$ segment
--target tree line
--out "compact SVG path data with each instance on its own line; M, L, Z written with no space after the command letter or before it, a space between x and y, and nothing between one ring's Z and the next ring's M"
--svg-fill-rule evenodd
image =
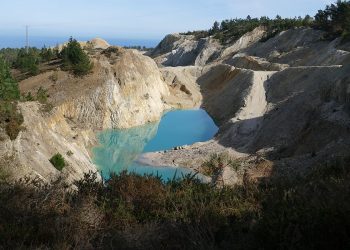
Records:
M310 27L323 30L327 32L325 38L332 39L341 36L344 42L350 40L350 1L337 1L335 4L327 5L324 10L319 10L317 14L313 17L306 15L305 17L283 18L279 15L274 18L270 18L266 16L258 18L253 18L249 15L245 18L226 19L220 22L215 21L212 27L208 30L187 32L181 34L190 35L194 35L198 39L211 36L219 40L223 44L228 44L235 41L246 33L251 31L260 26L266 27L267 32L260 42L264 42L273 37L282 31L293 28L302 27Z
M150 51L154 49L154 48L143 46L123 46L123 48L128 49L135 49L141 51Z
M319 10L315 17L315 27L323 30L327 31L329 38L333 38L341 35L343 39L347 41L350 40L350 1L338 1L337 3L326 6L325 10Z
M88 56L81 46L76 40L71 37L66 45L60 50L58 46L51 48L47 48L45 45L43 48L39 49L35 47L25 48L5 48L0 50L0 54L4 62L12 69L18 69L20 72L25 73L31 76L37 75L40 71L40 65L50 62L53 60L59 60L62 65L61 69L72 71L76 75L84 75L88 73L91 69L92 65Z
M62 70L70 71L78 76L82 76L90 72L92 65L88 56L83 50L78 42L71 37L68 43L60 52L58 48L47 48L45 47L41 49L33 48L9 49L9 48L0 50L0 130L5 130L10 139L14 140L22 129L23 117L18 110L17 105L18 101L31 101L36 100L45 105L46 109L51 106L47 103L47 94L46 90L39 88L34 98L29 91L26 96L21 96L18 84L12 75L11 69L16 69L27 75L35 75L40 72L39 67L41 64L55 60L59 60L61 65Z
M59 57L58 48L47 48L44 46L41 50L35 47L23 48L5 48L0 50L0 54L9 66L9 67L20 70L23 73L27 73L30 75L35 75L39 73L39 65L43 63L48 62L54 59Z

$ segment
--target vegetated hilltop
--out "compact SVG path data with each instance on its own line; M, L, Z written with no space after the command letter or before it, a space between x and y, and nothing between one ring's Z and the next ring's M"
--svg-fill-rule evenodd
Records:
M341 43L346 43L349 39L350 30L349 23L349 5L348 1L340 1L335 4L327 6L325 10L321 10L316 14L314 18L309 16L294 18L283 18L277 15L275 19L271 19L267 17L253 18L249 16L245 19L230 19L220 22L215 22L210 30L206 31L196 31L184 33L167 35L162 41L149 55L153 57L159 65L168 66L204 65L231 54L235 54L239 51L248 47L254 43L260 42L263 43L274 37L282 32L290 29L307 28L311 28L324 31L321 39L330 41L340 36Z

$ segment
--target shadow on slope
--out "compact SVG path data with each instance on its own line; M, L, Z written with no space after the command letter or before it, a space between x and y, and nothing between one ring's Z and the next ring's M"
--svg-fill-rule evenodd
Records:
M205 70L203 75L198 79L203 97L203 106L220 126L220 130L216 138L221 145L232 148L239 152L253 154L260 150L272 152L271 159L276 159L306 155L314 155L320 152L326 159L328 147L341 149L350 139L349 92L349 66L339 67L338 66L289 68L274 74L268 80L256 83L259 72L235 68L228 65L217 65ZM253 95L251 93L257 84L264 88L265 94ZM264 98L266 103L251 101L255 98ZM258 112L254 114L257 109L262 110L261 114ZM242 116L242 111L246 112Z

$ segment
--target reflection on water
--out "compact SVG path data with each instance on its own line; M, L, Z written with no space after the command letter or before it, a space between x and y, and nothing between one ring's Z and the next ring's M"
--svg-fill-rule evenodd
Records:
M102 172L103 176L107 178L111 172L119 173L124 170L141 174L153 174L162 176L164 180L171 178L176 174L177 177L182 177L182 175L192 173L191 170L183 168L143 166L133 162L141 153L158 151L170 149L176 146L180 146L208 140L214 136L218 129L207 113L203 110L178 110L169 112L164 115L159 123L154 123L129 129L106 130L98 134L100 145L93 149L94 161Z
M129 166L131 166L136 157L142 153L145 146L155 135L158 127L158 123L153 123L129 129L106 130L100 133L98 137L100 144L99 146L93 149L94 163L98 166L104 177L107 177L112 172L118 173L124 170L127 170Z

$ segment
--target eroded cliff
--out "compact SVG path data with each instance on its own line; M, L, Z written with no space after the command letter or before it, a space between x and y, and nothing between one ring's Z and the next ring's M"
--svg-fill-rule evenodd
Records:
M53 110L47 110L47 105L42 105L36 102L28 102L20 103L19 108L24 118L23 128L16 140L11 141L6 134L2 132L3 140L1 144L0 157L3 161L8 160L15 169L8 168L15 172L17 177L28 175L38 176L46 181L58 176L60 172L53 167L49 160L54 154L59 153L65 157L68 165L64 168L63 173L70 181L83 177L83 172L97 171L91 159L90 150L91 146L96 144L95 131L110 128L126 128L141 125L159 120L164 110L172 107L165 103L169 95L169 89L155 63L151 58L144 56L136 50L127 50L116 47L109 47L108 49L95 52L92 56L94 66L92 72L85 77L79 78L60 70L47 72L20 82L21 93L35 93L39 88L46 89L48 97L48 103L53 106Z
M197 170L209 153L228 152L236 158L249 159L253 156L264 157L274 163L274 172L284 174L293 172L298 173L306 171L309 166L346 155L349 151L350 131L349 101L350 97L350 43L345 44L339 39L328 41L323 39L324 32L308 28L298 28L285 31L264 42L259 41L265 30L261 28L257 28L232 44L221 48L219 57L202 67L201 74L195 80L199 87L203 98L202 105L220 126L219 134L212 140L205 143L200 143L178 150L146 154L141 158L146 162L156 165L170 164L180 166L189 166ZM225 182L232 183L228 177ZM177 48L182 46L176 43ZM169 56L166 52L163 57ZM250 171L248 166L245 171Z
M34 92L41 87L48 91L49 101L55 108L49 112L44 112L38 103L24 103L19 106L24 116L25 128L14 142L5 137L0 150L1 156L24 173L38 173L44 180L60 174L47 160L56 152L66 155L69 150L74 153L68 157L69 166L63 172L72 180L81 177L84 172L95 169L88 149L96 143L95 132L107 128L127 128L159 120L163 111L170 108L184 108L203 107L221 128L213 140L163 152L155 152L142 155L139 161L156 166L178 166L198 169L202 162L212 153L227 152L236 158L246 162L246 171L250 171L250 158L264 157L273 163L275 172L304 171L308 166L349 152L350 130L349 104L350 96L350 45L341 43L340 38L329 42L322 39L322 32L307 28L298 28L282 32L264 42L259 40L265 33L265 29L259 27L228 45L222 46L212 37L197 39L193 36L179 35L168 35L151 54L154 60L134 50L126 50L118 47L98 48L90 55L94 63L92 73L82 78L77 78L64 71L47 72L20 82L21 93ZM238 182L237 174L229 169L224 169L224 183Z

